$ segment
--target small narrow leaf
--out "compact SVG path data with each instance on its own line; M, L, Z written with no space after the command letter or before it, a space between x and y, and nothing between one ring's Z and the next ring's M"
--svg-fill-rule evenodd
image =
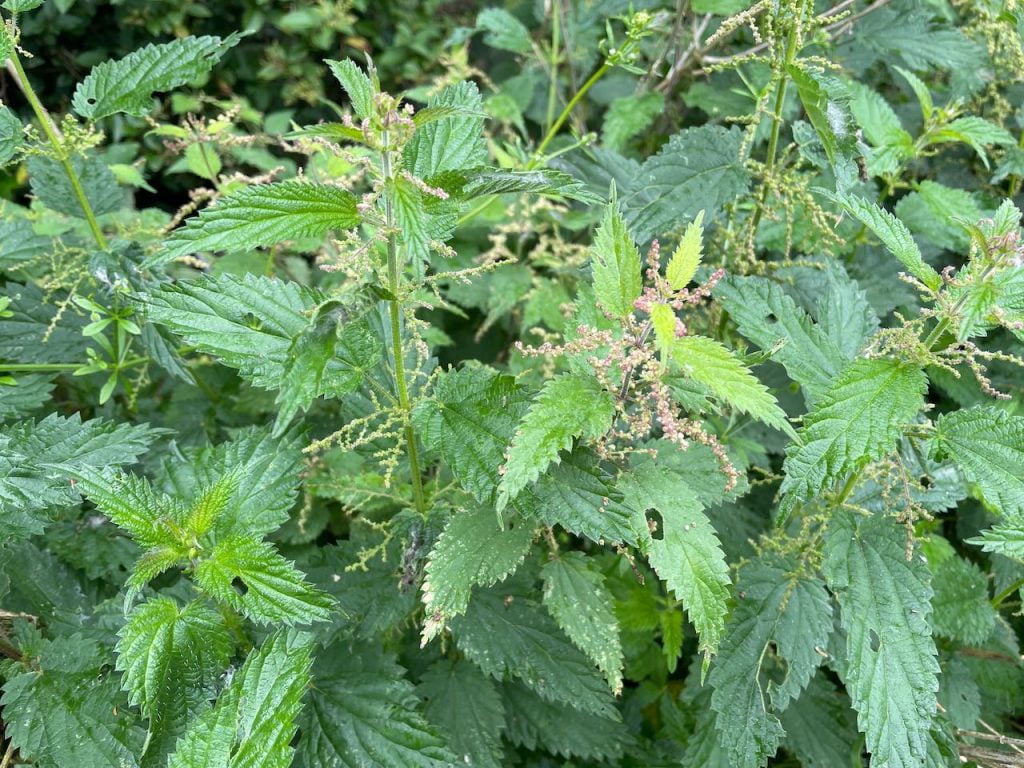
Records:
M692 280L701 261L703 245L703 225L704 211L702 210L692 222L688 225L680 242L673 254L666 269L666 277L671 288L677 291L683 288Z
M618 317L626 317L632 313L634 301L640 297L642 288L640 255L636 245L628 231L617 205L614 201L606 209L605 215L595 235L592 251L594 291L599 304L606 311Z
M374 84L355 62L349 59L339 61L329 60L325 62L348 96L355 114L360 120L369 118L374 112Z

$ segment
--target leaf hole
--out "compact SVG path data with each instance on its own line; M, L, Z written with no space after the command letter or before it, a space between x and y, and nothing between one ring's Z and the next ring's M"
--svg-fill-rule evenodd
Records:
M926 476L922 476L919 480L919 484L924 490L928 490L932 488L933 484L930 478Z
M869 641L872 652L878 653L880 646L880 637L873 629L869 629Z
M651 509L647 520L648 526L653 540L659 541L663 540L664 534L664 521L662 515L655 509Z
M248 591L248 587L243 580L239 577L235 577L231 582L231 586L242 596L246 595Z
M766 317L766 322L770 323L774 323L778 322L778 317L770 311Z

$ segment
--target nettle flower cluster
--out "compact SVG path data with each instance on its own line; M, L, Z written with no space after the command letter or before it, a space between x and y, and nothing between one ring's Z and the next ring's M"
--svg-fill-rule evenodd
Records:
M692 441L707 446L717 459L726 479L726 492L736 487L740 475L717 437L708 431L700 419L689 416L673 392L669 370L674 340L688 337L689 329L677 312L694 310L710 297L716 285L726 272L718 268L692 288L687 287L695 277L702 256L703 210L688 227L662 275L661 242L653 240L645 257L645 284L629 307L636 312L619 313L611 309L598 297L599 321L576 324L573 338L562 344L547 342L531 348L517 341L516 349L527 358L557 357L585 359L603 389L615 394L616 417L611 428L594 447L603 458L620 459L640 449L636 448L658 430L664 438L686 451ZM595 248L600 248L601 232Z

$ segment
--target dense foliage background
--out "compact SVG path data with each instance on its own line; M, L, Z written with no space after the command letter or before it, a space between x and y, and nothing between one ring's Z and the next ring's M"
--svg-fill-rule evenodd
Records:
M546 0L542 2L3 0L0 36L0 320L0 765L77 766L709 766L1024 766L1024 621L1024 249L1020 228L1024 163L1024 7L1013 0Z

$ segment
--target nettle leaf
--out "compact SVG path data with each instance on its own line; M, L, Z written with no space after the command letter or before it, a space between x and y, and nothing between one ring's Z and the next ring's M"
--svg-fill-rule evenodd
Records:
M165 242L165 250L159 256L163 261L200 251L242 251L273 245L280 241L320 236L330 230L346 230L356 227L360 222L356 196L341 187L298 180L290 180L275 183L250 186L224 197L187 220L184 226L175 230Z
M718 538L695 494L677 475L659 470L655 462L647 462L635 467L619 479L618 486L625 496L624 505L640 516L653 509L661 515L658 530L654 536L649 533L645 537L648 561L682 603L698 635L706 659L715 652L722 638L729 595L728 567Z
M328 595L307 583L293 565L276 551L272 545L254 538L241 536L220 541L208 552L203 555L195 572L195 579L199 587L216 599L222 601L259 623L282 623L288 625L328 620L335 603Z
M594 290L598 302L604 310L618 317L626 317L632 313L635 300L640 297L642 288L640 253L628 230L616 203L612 202L607 206L604 217L595 235L591 252Z
M704 214L702 210L693 221L687 225L683 235L666 268L666 278L671 288L676 291L685 287L694 277L701 262L703 245L703 222Z
M73 470L79 490L105 515L120 528L124 530L143 548L151 548L178 543L171 528L165 524L169 521L183 523L185 510L164 494L154 491L147 479L130 474L121 475L91 467L81 467Z
M542 567L544 585L543 602L560 627L587 656L601 669L615 693L621 692L624 659L618 624L613 607L613 599L592 559L579 552L563 552Z
M912 275L933 291L937 291L942 285L941 276L923 260L920 250L906 225L892 214L873 203L855 195L849 194L835 197L843 208L871 230Z
M23 142L23 126L19 118L5 106L0 105L0 168L9 163L18 152Z
M725 404L792 435L793 431L785 413L768 390L731 351L715 340L700 336L683 336L675 339L672 344L672 359L687 376L709 389L714 396Z
M500 510L526 486L535 482L551 463L558 463L560 451L571 450L574 438L600 439L611 427L615 412L614 398L592 377L565 373L546 382L519 425L508 451L499 487L498 506Z
M529 53L534 49L528 30L517 18L507 11L501 8L492 7L483 9L478 15L475 28L488 32L484 37L484 42L491 47L516 53Z
M995 526L991 529L985 531L979 536L966 540L970 543L981 547L984 552L996 553L1024 562L1024 522L1013 522L1008 524Z
M371 80L356 63L349 59L339 61L327 60L325 62L348 96L356 117L362 120L371 117L375 112L374 103L375 87Z
M902 425L912 422L923 405L927 379L918 367L890 359L859 359L845 368L814 409L805 418L796 443L790 444L784 464L785 476L780 489L784 495L780 508L780 518L785 520L797 502L809 500L835 482L896 448Z
M939 247L965 250L969 247L970 237L959 221L976 222L985 215L972 193L966 190L954 188L926 179L917 184L914 190L900 199L895 208L897 214L910 230L925 240Z
M843 267L833 261L828 261L824 271L826 290L819 296L816 306L818 322L822 330L830 337L840 350L845 361L854 359L878 329L880 322L865 293L855 280L851 279Z
M434 663L422 677L416 691L424 702L423 709L425 717L445 735L450 749L454 752L458 763L483 768L501 768L503 755L501 738L506 718L503 702L495 683L469 662L461 659L455 662L443 659Z
M4 385L2 392L3 397L0 401L0 420L10 420L24 417L39 409L42 405L51 401L53 389L55 385L53 374L30 374L17 377L13 386Z
M97 120L121 112L141 118L151 111L153 92L166 91L186 84L208 73L225 52L237 44L241 38L235 33L226 38L211 36L181 38L167 43L148 45L118 60L104 62L94 67L76 89L72 99L72 106L79 115L88 119Z
M932 599L933 612L932 621L935 632L969 646L981 646L991 634L995 624L997 613L989 599L988 580L986 575L976 564L954 555L942 561L933 569L932 586L934 593Z
M312 637L303 633L281 630L268 637L258 649L253 650L214 706L194 721L179 741L175 752L169 759L168 768L285 768L292 763L294 750L290 745L296 730L296 721L302 708L302 700L310 684Z
M629 140L649 127L654 120L664 113L664 95L656 91L647 91L643 93L616 99L611 103L605 114L601 130L602 144L611 150L622 151Z
M740 570L737 583L738 605L730 618L718 655L712 665L709 680L712 689L711 706L718 715L716 722L720 742L737 768L764 766L777 750L784 735L779 716L807 685L824 658L820 651L826 647L833 628L831 601L823 583L818 579L800 575L796 563L782 560L754 560Z
M940 416L936 423L936 434L940 448L955 461L968 480L978 486L983 497L1006 515L1017 516L1024 515L1024 419L995 407L989 406L959 410Z
M491 169L469 171L465 176L465 182L458 190L458 196L464 200L489 195L516 193L526 193L549 196L564 197L589 203L600 203L601 198L587 191L581 182L567 174L547 169L526 171L519 171Z
M465 615L453 619L451 625L458 649L485 673L497 680L510 676L517 678L543 698L611 719L619 719L610 690L595 667L562 632L542 607L519 585L510 584L477 591Z
M834 513L824 541L824 571L830 587L840 601L842 626L847 631L845 683L858 714L858 723L866 738L873 765L886 768L908 768L923 765L935 713L939 666L929 624L932 594L927 566L918 554L907 560L905 527L888 517L862 517L844 509Z
M985 167L989 167L988 157L985 151L985 146L1016 146L1017 139L1005 129L978 116L964 116L953 120L927 134L929 144L960 142L967 144L979 155Z
M743 336L765 350L773 350L772 358L782 364L791 378L803 387L808 407L812 406L828 389L846 362L843 351L778 284L761 277L739 277L729 276L718 284L716 292Z
M800 764L806 768L832 768L848 763L851 755L859 751L859 739L854 714L848 697L834 686L825 675L820 672L812 678L806 689L795 702L791 703L779 717L786 734L782 745L800 760Z
M834 173L837 188L844 189L853 185L857 179L857 170L854 160L858 153L855 127L847 104L849 97L841 81L792 64L785 70L796 86L798 95L809 120L819 139Z
M53 246L53 239L46 235L37 234L31 221L21 218L12 218L0 221L0 268L7 269L13 269L52 250ZM7 311L12 311L10 306Z
M485 165L488 157L483 137L484 111L476 84L466 81L447 87L429 101L428 108L443 107L456 108L457 112L417 128L413 136L404 149L404 165L409 172L422 179L428 179L444 172L470 169Z
M149 720L151 745L146 754L163 753L173 746L172 739L185 730L186 718L209 700L219 677L226 669L234 643L221 615L201 603L193 602L180 609L172 600L156 598L136 608L119 634L117 668L124 672L122 687L130 693L130 703L138 705Z
M51 158L41 155L32 155L26 162L32 192L46 207L69 216L85 219L85 213L62 165ZM98 217L120 210L125 200L125 196L109 168L93 154L82 155L75 153L68 159L79 181L92 210Z
M439 768L456 764L456 760L442 740L417 709L418 701L413 688L392 654L386 652L376 643L361 643L350 648L336 644L320 654L314 670L314 678L300 722L301 734L298 746L299 763L307 768L349 768L353 766L378 766L382 768Z
M507 740L528 750L544 749L567 758L578 757L583 759L608 762L621 760L625 750L634 743L622 720L609 718L570 706L546 700L518 681L506 681L501 688L507 715Z
M622 201L626 220L632 233L642 243L677 228L683 222L693 220L701 210L705 210L707 221L713 220L724 205L748 189L750 177L740 157L744 134L737 128L726 129L720 126L706 125L685 129L673 135L657 154L648 158L623 192Z
M448 619L465 612L473 587L477 585L489 586L505 578L516 569L526 556L534 537L534 526L521 519L514 519L501 524L493 510L485 506L474 510L454 513L428 556L423 590L426 618L423 629L423 643L427 642L442 631Z

